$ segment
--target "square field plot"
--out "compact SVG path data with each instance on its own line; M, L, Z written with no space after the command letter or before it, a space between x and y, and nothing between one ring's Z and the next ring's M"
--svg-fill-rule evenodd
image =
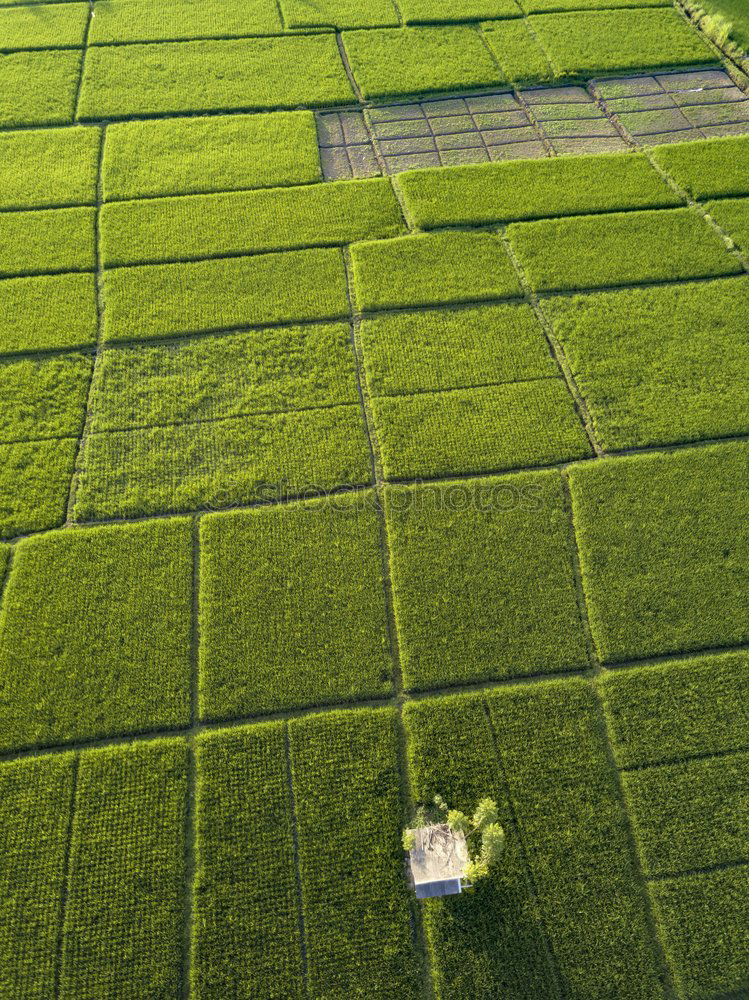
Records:
M364 311L400 307L518 297L522 295L522 289L511 261L499 237L492 233L446 232L355 244L351 250L354 286L358 308Z
M399 177L395 183L402 190L407 210L418 226L428 229L456 225L479 225L555 216L618 210L668 207L679 204L679 199L641 154L607 154L569 159L556 159L467 166L446 171L436 170L413 171Z
M112 342L310 320L348 317L350 312L342 252L337 249L313 249L300 251L196 262L128 267L106 271L103 281L104 309L103 339Z
M265 110L350 103L354 97L334 37L327 35L95 47L87 53L79 108L82 119L123 118L138 115L217 110Z
M344 32L343 41L354 76L365 99L445 91L489 86L503 82L503 77L476 31L469 26L450 26L372 30Z
M544 220L509 225L507 234L531 285L537 291L570 290L733 274L742 270L738 260L730 254L723 241L695 211L684 209L634 212Z
M586 646L575 594L568 517L564 509L561 481L556 471L441 485L389 487L386 492L386 512L390 542L395 612L406 688L419 690L472 681L581 668L587 665Z
M147 524L98 527L87 531L61 531L20 541L16 548L0 621L0 689L4 693L0 714L3 749L45 745L183 724L189 720L192 556L189 521L160 521Z
M740 996L745 991L749 970L746 943L749 932L749 865L742 865L737 868L651 882L650 889L657 923L662 937L669 966L680 995L687 997Z
M99 355L89 408L91 431L96 432L216 420L244 415L299 410L359 402L349 326L342 324L312 324L302 327L271 328L260 331L179 340L168 344L147 344L106 350Z
M398 396L402 394L523 381L558 375L558 369L552 357L542 329L531 308L525 304L487 305L390 313L368 317L362 321L360 331L368 387L372 396Z
M44 359L39 358L0 363L0 443L72 436L79 436L83 427L88 389L94 359L86 355L62 355Z
M56 527L65 521L70 486L75 464L78 442L76 437L0 444L0 537L7 538Z
M699 200L714 197L749 195L749 137L728 137L707 141L659 147L652 154L657 163L683 188L694 198Z
M287 29L300 30L311 28L334 28L338 29L359 28L394 27L399 26L399 15L392 0L370 0L364 5L357 0L280 0L280 6Z
M90 998L108 996L175 996L179 991L181 975L185 868L185 817L187 805L187 751L183 741L173 739L89 751L80 757L70 852L64 931L61 941L60 997Z
M608 662L745 643L749 638L749 618L746 613L746 566L749 553L749 446L740 442L660 454L640 455L573 468L569 473L583 578L592 632L601 659Z
M0 961L3 990L8 997L23 997L29 1000L46 1000L55 993L56 956L62 898L66 874L66 856L72 797L74 763L72 753L6 763L0 765L0 840L3 845L3 864L0 870Z
M177 0L161 5L134 0L96 0L99 4L90 25L89 44L97 44L186 40L202 38L228 38L246 36L281 35L283 28L276 4L270 0Z
M3 51L83 47L90 8L84 3L36 3L30 6L11 6L0 9L0 37Z
M678 760L683 757L696 757L749 749L749 657L746 651L702 656L623 671L609 671L601 676L600 686L615 759L620 767L635 767Z
M569 391L560 378L542 378L527 382L372 398L372 407L385 478L392 480L428 478L540 466L589 456L591 447Z
M706 202L705 207L721 228L746 256L749 252L749 197Z
M40 208L49 206L90 205L95 204L98 159L101 136L100 130L92 127L25 130L0 134L0 209Z
M597 438L606 451L740 435L749 432L749 384L744 374L749 370L749 277L737 276L726 279L619 290L585 295L549 297L542 306L564 351L589 409Z
M140 263L153 263L318 246L341 245L364 239L393 237L405 232L406 227L390 181L385 178L373 178L341 183L319 184L271 189L132 201L104 205L101 214L101 251L104 267Z
M392 668L387 635L378 521L374 496L364 493L295 505L214 515L201 524L200 613L200 711L205 718L225 718L390 693Z
M103 196L107 200L271 187L314 182L321 179L315 120L312 112L282 112L265 115L235 115L188 119L171 119L116 124L108 128L102 170ZM143 8L144 4L133 2L129 6Z
M666 7L652 10L603 10L533 15L529 20L533 32L547 53L557 78L638 70L646 68L714 63L717 57L702 38L675 9Z
M62 272L93 271L95 267L95 208L74 207L44 210L4 212L0 214L0 278L46 273Z
M92 434L87 438L74 511L75 518L80 521L154 514L220 510L237 505L305 496L372 482L370 456L359 403L292 412L231 417L201 422Z
M82 56L80 51L36 51L5 54L0 59L0 127L4 128L31 125L63 124L73 121Z
M96 342L98 323L94 274L63 274L48 276L25 277L0 281L0 354L57 348L90 346Z

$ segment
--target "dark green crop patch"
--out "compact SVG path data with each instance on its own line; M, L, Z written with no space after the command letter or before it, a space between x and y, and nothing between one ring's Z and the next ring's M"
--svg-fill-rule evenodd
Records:
M93 204L95 200L98 155L101 138L100 130L94 127L80 128L25 130L0 134L0 209L19 209L52 206Z
M386 512L390 542L395 613L406 688L419 690L472 681L583 668L588 664L584 637L575 595L568 524L559 474L551 471L443 485L387 487Z
M744 865L733 869L652 882L650 886L657 922L664 941L670 968L680 995L690 997L740 996L745 989L747 980L746 941L749 934L749 866Z
M73 754L58 755L6 763L0 765L0 841L3 845L3 861L0 872L0 989L5 997L23 997L27 1000L45 1000L54 995L56 955L62 897L65 879L65 862L73 783Z
M211 420L242 415L322 407L342 403L359 403L349 327L343 324L316 324L176 341L167 345L157 344L107 350L100 355L91 394L91 430L95 432Z
M235 115L187 119L169 119L116 124L108 128L103 163L103 193L106 200L271 187L315 182L321 179L316 127L313 113L308 111L267 114ZM141 9L149 5L132 3L125 6Z
M487 232L446 232L442 233L400 237L392 240L360 243L352 247L353 274L357 305L363 310L518 297L522 295L519 279L499 237Z
M81 47L84 43L84 38L90 10L86 3L36 3L31 6L11 6L0 9L0 37L3 51Z
M72 122L75 109L75 99L80 73L82 55L80 51L38 51L4 54L0 59L0 127L6 128L30 125L52 125Z
M689 870L749 860L749 754L741 753L713 759L709 758L632 771L623 775L625 793L645 875L673 874Z
M82 531L65 530L25 539L17 544L0 617L0 746L4 749L47 745L188 723L189 697L192 566L190 524L187 520L161 520L146 524L104 526Z
M59 526L65 521L69 490L74 468L78 443L76 437L54 440L24 441L0 445L0 537L9 538L36 531L41 531Z
M292 812L286 762L286 723L277 722L199 735L197 742L196 862L192 956L192 990L198 1000L223 1000L228 996L264 997L268 1000L301 1000L305 997L295 872ZM269 907L274 919L268 919Z
M538 84L551 81L555 75L547 54L543 49L530 26L530 19L525 18L518 20L494 21L485 22L480 25L485 38L496 58L505 77L514 83L533 83Z
M87 438L73 516L79 521L202 510L221 510L232 506L316 494L342 487L368 484L371 480L370 458L359 404L266 415L255 415L129 431L92 434Z
M149 265L110 270L105 274L103 284L105 304L103 327L104 340L111 342L293 322L303 320L346 318L350 311L346 290L346 278L341 251L337 249L313 249L265 255L176 264Z
M397 27L399 23L398 13L392 0L368 0L365 5L357 0L280 0L280 5L287 28L294 30L334 27L338 29L387 27Z
M95 209L86 207L0 213L0 278L37 273L69 272L93 270L95 266L94 227Z
M65 274L48 276L29 277L0 280L0 353L11 353L63 347L81 347L95 344L97 332L97 316L95 283L93 274Z
M147 114L177 113L187 111L292 109L300 105L312 107L350 103L353 95L334 37L328 34L306 36L93 47L87 54L80 100L80 114L83 119L118 118Z
M691 28L679 12L670 7L650 10L640 9L600 10L532 15L529 19L531 29L548 55L557 77L589 76L598 73L624 72L649 68L715 63L716 57L698 32Z
M571 395L561 378L544 378L501 385L373 398L372 407L385 477L392 480L442 477L451 475L534 467L585 457L591 454L591 447L575 408Z
M183 740L164 740L96 750L81 754L75 803L60 974L60 996L97 1000L104 996L147 996L160 1000L174 997L180 988L185 867L185 817L187 805L187 751Z
M749 640L749 627L744 604L749 553L749 539L745 527L749 520L749 447L744 443L732 443L660 454L645 454L571 468L569 475L583 578L592 633L602 661L615 662L649 656L740 644Z
M99 6L91 23L89 38L91 44L186 40L201 38L230 38L240 36L278 35L284 31L275 3L240 0L175 0L162 7L150 3L124 2L117 0L97 0Z
M370 494L356 494L352 496L258 510L211 515L201 523L200 609L200 709L202 717L217 718L257 714L295 707L386 695L392 691L377 512Z
M296 803L302 902L305 920L309 990L310 996L345 998L363 995L374 1000L416 1000L421 994L418 978L419 967L413 944L407 886L403 875L401 837L403 810L397 749L398 737L396 712L392 709L330 712L289 722L291 770Z
M564 350L591 413L598 441L608 450L718 438L749 432L749 385L744 375L749 368L749 277L739 276L725 280L656 286L546 299L542 305Z
M704 206L721 228L746 256L749 252L749 198L737 198L717 201L707 201Z
M384 396L517 381L554 375L558 373L541 328L531 308L525 304L502 304L462 308L390 313L366 318L360 326L368 388L373 396Z
M102 260L105 266L190 259L318 246L343 245L357 240L392 237L405 232L405 225L389 178L371 178L337 183L123 202L104 205L101 215Z
M72 354L46 359L30 359L0 364L0 442L7 442L79 435L83 428L88 388L93 362L89 355Z
M456 225L479 225L556 216L630 209L660 208L678 205L680 201L643 156L636 152L568 158L558 158L469 165L450 169L433 169L407 172L398 176L396 183L403 193L407 209L418 226L427 229Z
M717 754L740 750L749 750L749 716L746 711L749 695L749 654L744 651L678 660L664 664L604 673L599 681L614 754L620 767L632 767L678 760L683 757Z
M731 136L707 141L699 141L660 146L653 150L653 158L674 180L694 198L699 200L727 196L749 195L749 138L745 136Z
M474 29L468 26L450 26L344 31L343 41L354 76L365 99L483 87L503 82L502 74Z
M510 224L507 235L533 288L537 291L571 290L734 274L741 271L741 265L728 251L723 241L697 213L688 208L661 211L639 211L596 216L584 216Z

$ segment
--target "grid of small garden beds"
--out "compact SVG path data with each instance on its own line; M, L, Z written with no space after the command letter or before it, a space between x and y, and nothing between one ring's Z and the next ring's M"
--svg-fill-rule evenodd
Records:
M746 80L672 4L581 0L244 0L0 3L0 1000L430 1000L740 1000L749 988L749 146ZM416 905L406 881L400 833L416 805L439 794L462 810L488 795L497 802L508 845L499 870L469 893ZM387 142L423 140L426 121L439 167L402 170ZM448 136L483 135L485 162L461 163ZM485 137L496 128L533 131L512 159ZM575 155L595 118L610 152ZM345 180L329 180L330 149L343 149ZM451 132L439 120L464 116Z

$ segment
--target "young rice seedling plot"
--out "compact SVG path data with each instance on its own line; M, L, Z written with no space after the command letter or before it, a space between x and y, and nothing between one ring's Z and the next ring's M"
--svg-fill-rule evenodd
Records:
M736 23L732 34L684 0L101 0L0 0L0 1000L740 1000L749 983L749 60L732 43L744 38L738 0L705 0ZM417 901L409 883L401 833L437 795L469 816L489 797L505 833L504 852L489 874L459 894Z

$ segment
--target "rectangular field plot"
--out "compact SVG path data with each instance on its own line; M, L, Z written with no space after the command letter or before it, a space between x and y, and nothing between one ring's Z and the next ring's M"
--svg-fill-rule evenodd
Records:
M94 229L95 209L83 207L4 213L0 214L0 278L39 273L69 272L95 270Z
M25 130L0 134L0 209L18 209L57 206L94 204L96 193L97 163L101 136L100 130L95 127L57 129Z
M52 125L72 122L75 111L75 104L82 57L80 50L64 51L39 51L4 54L0 60L0 127L5 128L32 125Z
M271 187L314 182L321 179L315 122L312 111L246 115L233 115L186 119L169 119L115 124L108 128L102 170L103 196L107 200ZM129 6L142 8L147 5L134 0Z
M490 21L481 24L481 29L488 44L498 62L505 77L516 85L528 83L538 84L551 81L555 76L547 53L541 46L528 18L521 19Z
M277 414L248 416L120 432L94 433L87 438L74 513L77 521L198 510L218 510L241 504L295 497L343 487L367 484L371 481L370 458L359 404Z
M183 741L174 739L90 751L81 755L74 814L59 993L64 1000L97 1000L104 996L131 996L174 997L180 986L182 951L187 750Z
M187 333L208 332L241 327L269 325L296 321L348 317L350 311L346 290L346 278L341 251L337 249L313 249L301 251L176 264L149 265L111 270L104 275L103 290L105 304L103 328L103 339L112 342Z
M749 749L749 654L744 651L685 659L618 672L606 672L599 681L614 754L619 767L633 767L679 760L686 757L716 754Z
M116 118L191 111L292 109L301 105L311 107L352 102L353 96L334 38L328 34L295 37L183 42L157 44L93 47L87 54L79 108L82 119Z
M520 6L513 0L456 0L448 5L440 0L399 0L399 6L406 24L467 21L479 21L486 18L519 17L522 12Z
M37 3L32 6L13 6L0 8L0 35L4 52L13 50L69 48L83 46L89 11L86 3Z
M23 441L0 445L0 538L10 538L31 532L57 527L65 521L68 496L75 464L78 442L74 437L55 440Z
M398 177L396 183L403 193L407 208L417 225L427 229L452 225L479 225L561 215L676 206L680 201L641 154L622 154L603 154L583 158L546 160L467 166L446 171L438 170L413 171Z
M104 266L201 258L318 246L340 245L363 239L393 237L405 232L405 225L389 179L373 178L348 182L172 198L164 198L104 205L101 216L101 247Z
M190 523L185 520L161 520L147 524L104 526L84 531L61 531L23 540L17 545L0 618L0 676L5 694L0 712L2 749L52 744L182 724L189 720L189 696L192 570Z
M22 360L0 364L0 443L80 435L83 425L89 381L93 364L92 358L86 355L73 354L44 359Z
M680 996L692 998L734 996L739 998L746 988L749 966L746 943L749 932L749 866L743 865L734 869L693 875L649 883L656 919L665 944L666 956Z
M286 758L286 724L279 722L201 735L197 743L197 829L191 996L198 1000L223 1000L228 996L263 997L269 1000L304 1000L304 987L292 826L293 822Z
M65 274L0 280L0 353L11 353L63 347L79 347L91 345L96 341L98 320L97 315L95 280L93 274Z
M343 41L353 73L365 99L412 94L418 94L484 87L503 82L502 75L473 27L452 25L443 27L426 27L348 31L343 34Z
M357 304L360 310L367 310L516 297L523 293L510 259L498 237L492 233L446 232L444 233L401 237L397 239L356 244L352 248L353 275Z
M542 309L553 325L593 419L597 438L605 450L612 450L718 438L749 432L749 386L745 374L749 368L749 278L739 276L724 280L667 285L545 299Z
M417 976L419 969L410 926L409 891L403 875L401 837L404 820L400 794L395 710L386 709L331 713L290 721L289 728L292 779L296 803L302 900L306 931L309 995L314 998L347 998L358 995L378 1000L394 997L413 1000L422 994Z
M528 1000L541 997L558 1000L562 995L522 845L515 827L506 782L484 703L479 697L462 695L408 702L404 707L410 777L417 802L430 803L436 793L442 795L451 807L472 814L481 798L490 796L496 803L507 838L501 862L490 877L459 897L428 900L421 904L437 997L441 999L454 996L479 997L505 996Z
M705 204L706 209L721 228L746 256L749 252L749 198L738 198L716 201L710 201Z
M213 337L187 338L169 343L108 349L100 354L90 400L91 430L95 432L211 420L243 415L306 409L344 403L359 403L349 327L343 324L322 324L299 327L276 328Z
M386 513L390 542L395 615L406 688L419 690L494 678L585 668L587 655L575 594L568 524L559 474L555 472L523 473L502 479L479 479L464 483L386 488ZM434 594L442 595L435 605Z
M656 162L684 189L696 200L728 196L749 195L749 137L727 137L708 141L658 147L653 153Z
M571 290L732 274L741 272L741 265L729 252L721 238L690 208L662 211L642 211L535 221L509 225L507 235L535 291Z
M733 443L660 454L645 454L572 468L569 474L583 580L593 638L604 663L650 656L740 644L749 640L749 628L744 599L744 568L749 551L749 537L745 529L749 512L749 447L743 443Z
M200 38L227 38L247 36L280 35L283 30L277 7L271 0L171 0L166 4L157 4L135 0L97 0L99 5L92 20L89 35L89 44L188 40Z
M623 775L625 794L645 874L658 876L749 860L749 753L740 753L630 771Z
M561 378L543 378L511 384L372 398L372 407L385 477L390 480L426 478L539 466L588 456L592 450L568 389Z
M3 863L0 869L0 993L5 997L23 997L27 1000L45 1000L54 995L56 954L65 877L65 864L70 822L74 762L72 753L0 764L0 840L3 845Z
M200 712L204 718L229 718L310 705L388 695L391 691L392 666L387 635L378 518L372 494L357 494L272 508L212 515L201 522L200 610Z
M311 28L335 28L339 29L385 27L397 27L399 23L398 13L392 0L370 0L364 5L356 0L280 0L280 6L286 27L293 30L301 30Z
M366 318L360 326L368 388L373 396L393 396L405 393L519 381L557 375L558 369L552 358L541 327L529 305L500 305L402 312Z

